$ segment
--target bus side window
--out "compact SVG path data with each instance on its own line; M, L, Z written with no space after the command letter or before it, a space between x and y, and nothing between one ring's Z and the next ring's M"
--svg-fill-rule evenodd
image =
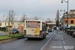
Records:
M47 29L46 25L43 25L42 27L42 31L46 31Z
M44 31L44 26L42 24L42 31Z

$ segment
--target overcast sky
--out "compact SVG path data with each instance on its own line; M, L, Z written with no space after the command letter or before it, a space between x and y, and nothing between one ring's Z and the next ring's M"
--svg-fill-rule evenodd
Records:
M65 10L63 9L67 10L67 3L66 2L62 3L61 4L61 0L0 0L0 20L4 19L3 18L3 14L5 17L6 18L8 16L9 10L14 10L15 14L16 13L15 17L18 19L22 18L20 17L24 15L22 14L25 14L29 17L35 17L35 16L44 18L45 19L50 18L51 20L55 20L56 16L57 10L62 10L60 9ZM75 9L75 0L69 0L69 11L71 9ZM63 14L63 12L59 13L62 14ZM67 1L68 0L66 0L66 1Z

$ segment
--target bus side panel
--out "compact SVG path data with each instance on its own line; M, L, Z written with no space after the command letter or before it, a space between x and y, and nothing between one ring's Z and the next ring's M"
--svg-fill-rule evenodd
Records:
M46 32L47 30L46 23L42 22L42 36L40 37L45 38L46 36Z

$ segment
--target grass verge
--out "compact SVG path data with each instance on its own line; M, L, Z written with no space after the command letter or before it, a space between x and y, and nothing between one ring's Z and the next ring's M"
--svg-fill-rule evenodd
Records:
M0 40L4 39L8 39L21 36L24 36L24 34L14 34L16 35L12 34L12 36L2 35L0 35Z
M6 35L1 35L0 38L0 40L4 39L8 39L13 38Z
M24 34L15 34L14 36L14 34L10 37L15 37L24 36Z

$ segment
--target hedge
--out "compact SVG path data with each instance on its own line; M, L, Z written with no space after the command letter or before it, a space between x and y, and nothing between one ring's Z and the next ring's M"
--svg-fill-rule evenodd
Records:
M6 32L6 27L0 27L0 31L2 31Z

